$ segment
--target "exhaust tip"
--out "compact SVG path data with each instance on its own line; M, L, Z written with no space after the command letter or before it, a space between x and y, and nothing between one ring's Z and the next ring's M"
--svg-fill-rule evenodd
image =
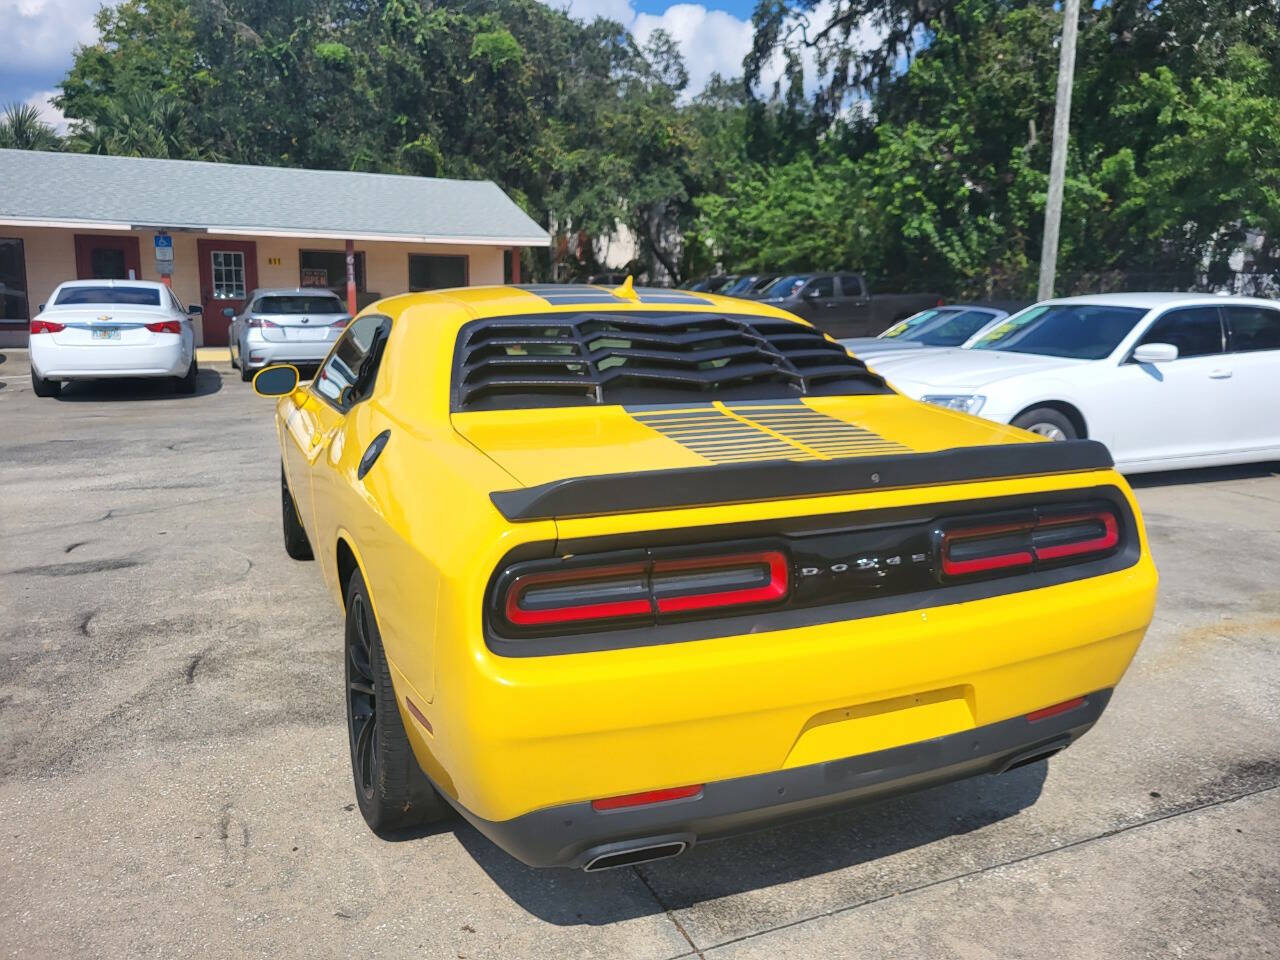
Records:
M682 840L650 843L619 849L612 849L593 855L589 854L583 868L584 872L595 872L671 858L679 855L687 848L688 843Z
M1015 769L1048 759L1067 747L1071 742L1071 737L1067 735L1010 756L996 772L1001 774L1007 773Z

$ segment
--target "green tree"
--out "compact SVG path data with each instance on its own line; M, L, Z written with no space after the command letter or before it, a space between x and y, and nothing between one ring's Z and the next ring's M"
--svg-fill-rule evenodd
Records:
M11 103L5 106L0 116L0 148L32 150L58 150L61 145L61 140L53 128L42 120L38 109L31 104Z

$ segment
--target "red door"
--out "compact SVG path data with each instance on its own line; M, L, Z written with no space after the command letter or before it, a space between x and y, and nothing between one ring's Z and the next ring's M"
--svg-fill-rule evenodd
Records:
M76 234L74 237L77 279L141 279L140 255L138 237L130 235L92 235Z
M201 297L203 312L203 345L227 346L230 320L223 311L229 307L236 314L242 309L248 293L258 286L256 255L256 243L251 241L216 240L198 239L197 244Z

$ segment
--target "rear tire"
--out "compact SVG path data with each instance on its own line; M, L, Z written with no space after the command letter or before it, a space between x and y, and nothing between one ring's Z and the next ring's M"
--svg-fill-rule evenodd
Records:
M198 379L198 365L194 352L187 372L181 377L174 378L173 384L176 392L185 395L191 395L195 393Z
M379 834L449 818L451 810L419 767L405 731L373 611L361 572L353 571L346 590L345 665L346 703L353 781L359 810L370 828Z
M251 370L244 361L242 356L239 368L242 382L247 382L252 379L255 371Z
M1064 414L1055 409L1047 407L1039 407L1024 412L1011 421L1011 425L1027 430L1054 441L1078 440L1076 428Z
M61 394L62 385L61 381L47 379L38 376L32 367L31 374L31 379L33 391L37 397L57 397Z
M284 545L287 555L294 560L309 561L314 559L312 549L305 531L299 517L296 505L289 490L282 465L281 466L282 524Z

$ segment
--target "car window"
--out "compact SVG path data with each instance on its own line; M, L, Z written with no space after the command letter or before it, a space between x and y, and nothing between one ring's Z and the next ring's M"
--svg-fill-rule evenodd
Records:
M972 349L1017 352L1080 359L1101 359L1109 356L1147 311L1143 309L1084 303L1046 305L1025 310L994 327L974 344Z
M1248 352L1266 350L1280 350L1280 311L1263 307L1241 306L1224 306L1229 334L1229 349L1234 352Z
M169 304L171 308L179 312L185 312L184 307L175 295L169 290L168 295Z
M1223 353L1223 331L1219 313L1216 307L1179 308L1166 313L1156 320L1141 338L1139 345L1153 343L1168 343L1178 348L1178 358L1186 358Z
M910 335L926 323L941 317L955 315L956 310L928 309L903 319L896 323L879 335L880 338L890 338L911 339Z
M813 279L805 290L805 296L810 297L829 298L834 296L834 282L832 277L821 277Z
M963 344L995 317L991 312L984 310L965 310L956 312L950 312L915 330L903 339L917 341L928 346L958 346Z
M273 295L261 297L256 301L253 312L280 315L317 314L338 314L344 312L344 306L336 297L308 295Z
M59 292L55 301L55 305L81 305L114 304L145 306L161 306L160 290L153 287L127 286L74 286L65 288Z
M863 287L861 278L856 275L839 275L839 278L843 297L859 297L863 296Z
M381 342L389 320L381 315L368 315L358 319L350 325L321 368L313 382L313 388L341 410L346 410L366 396L372 388L381 354Z
M769 297L777 298L787 298L795 295L805 283L807 277L803 275L789 275L780 278L765 288Z

